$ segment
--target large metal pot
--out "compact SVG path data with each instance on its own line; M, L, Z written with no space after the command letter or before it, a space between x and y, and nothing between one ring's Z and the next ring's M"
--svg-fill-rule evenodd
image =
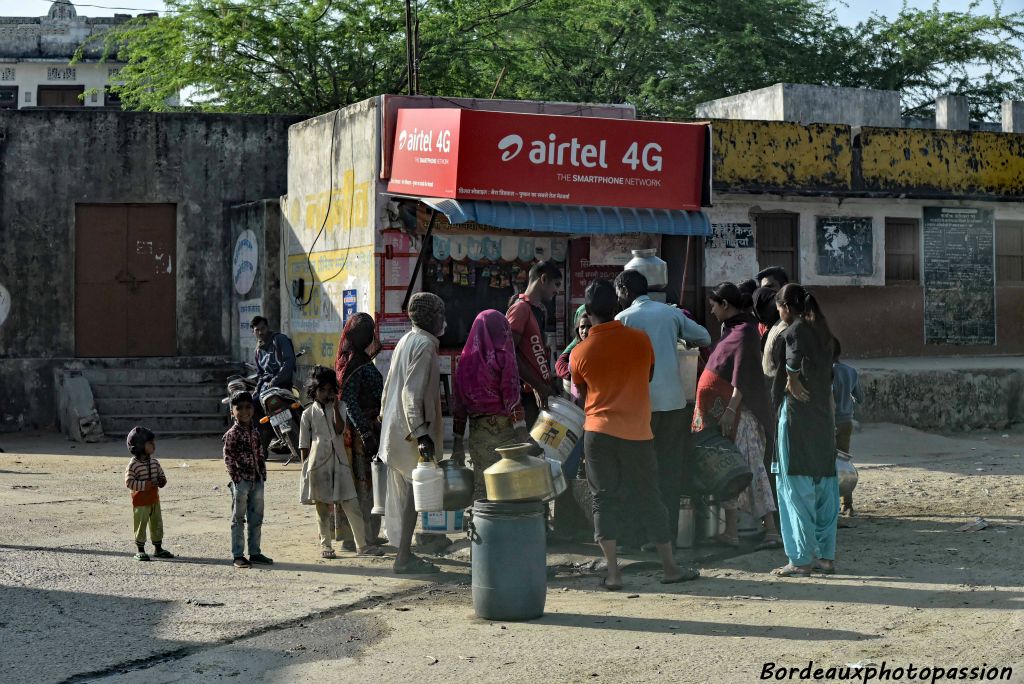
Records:
M524 443L495 449L502 459L484 471L484 477L488 501L510 502L543 501L554 496L555 488L553 483L551 467L546 460L531 456L530 452L535 448L532 444Z
M643 249L639 250L631 250L632 258L625 266L623 270L636 270L643 274L647 280L649 290L655 291L662 290L668 285L667 266L665 261L657 257L657 249Z
M837 451L836 466L839 489L842 496L847 497L851 496L857 484L859 477L858 471L853 464L850 455L841 451Z
M443 508L447 511L457 511L466 509L473 504L474 476L472 469L459 465L449 458L440 464L443 475Z

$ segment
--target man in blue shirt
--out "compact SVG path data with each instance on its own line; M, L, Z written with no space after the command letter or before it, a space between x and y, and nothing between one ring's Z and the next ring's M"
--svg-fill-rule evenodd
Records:
M296 367L296 359L292 342L284 333L272 331L266 318L257 315L251 322L252 331L258 342L255 357L258 374L256 396L266 389L276 387L291 390L293 386L293 378Z
M620 305L625 308L615 318L626 326L645 331L652 342L655 354L655 373L650 385L652 417L651 421L663 503L669 513L669 521L673 542L677 536L684 456L689 449L690 424L692 416L692 405L687 412L686 393L680 378L677 346L680 341L692 346L705 347L711 344L711 337L706 329L690 319L677 307L654 301L648 295L647 278L636 270L626 270L615 279L615 286Z

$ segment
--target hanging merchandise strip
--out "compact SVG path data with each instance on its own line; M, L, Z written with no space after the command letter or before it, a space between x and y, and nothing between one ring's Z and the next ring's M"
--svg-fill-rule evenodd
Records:
M440 233L433 236L432 247L433 258L439 261L450 259L457 262L463 261L512 262L531 263L538 260L551 260L562 263L566 260L567 242L566 237L536 237L528 235L473 235Z

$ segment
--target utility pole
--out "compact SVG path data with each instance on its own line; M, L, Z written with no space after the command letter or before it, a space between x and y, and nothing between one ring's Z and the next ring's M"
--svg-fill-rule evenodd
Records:
M412 13L411 0L405 0L405 17L406 37L408 84L409 95L417 95L415 67L414 42L412 22Z

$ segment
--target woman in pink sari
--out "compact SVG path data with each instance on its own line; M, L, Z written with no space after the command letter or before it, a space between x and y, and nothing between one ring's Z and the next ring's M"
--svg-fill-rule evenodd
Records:
M466 448L463 439L467 421L469 425L468 448L474 471L474 500L486 498L483 471L498 460L495 448L512 443L528 441L528 435L521 398L520 382L512 333L506 316L495 310L486 310L478 315L473 323L455 371L453 398L454 438L453 459L464 464Z

